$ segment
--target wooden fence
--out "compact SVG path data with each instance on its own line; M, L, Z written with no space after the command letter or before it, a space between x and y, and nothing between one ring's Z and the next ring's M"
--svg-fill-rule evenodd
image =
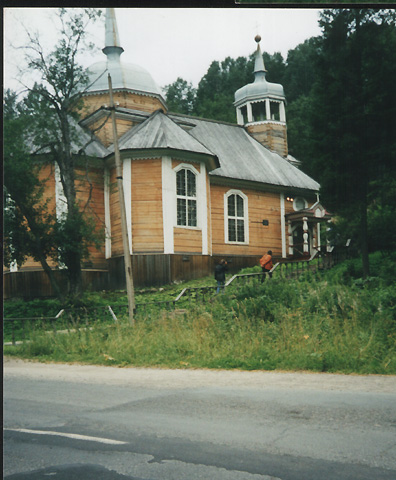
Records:
M4 332L9 338L11 330L11 344L17 344L15 333L17 329L22 342L26 336L26 324L42 324L49 325L52 332L56 334L59 330L59 326L70 330L70 325L79 329L83 323L87 327L93 319L97 321L109 321L118 322L118 317L126 315L128 311L128 304L93 308L88 309L84 308L74 309L72 311L62 310L54 317L16 318L4 318ZM162 310L172 310L178 305L187 302L190 306L191 302L204 302L210 300L215 293L217 286L192 287L185 288L173 299L165 299L160 301L136 303L135 313L145 314L149 312L156 313ZM294 278L306 272L315 272L331 268L345 257L338 255L320 255L316 254L307 260L303 259L297 261L277 262L270 271L277 278ZM224 287L225 292L232 284L241 282L246 283L261 281L263 273L236 274L229 278Z

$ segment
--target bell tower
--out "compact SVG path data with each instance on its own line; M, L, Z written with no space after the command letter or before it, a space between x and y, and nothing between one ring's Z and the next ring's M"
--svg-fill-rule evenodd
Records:
M285 107L285 97L282 85L271 83L266 80L266 71L260 46L261 37L258 35L254 38L257 43L257 48L255 53L254 82L246 85L235 92L235 99L234 106L236 107L237 121L239 125L244 125L248 132L258 141L267 148L286 158L288 154L286 118Z

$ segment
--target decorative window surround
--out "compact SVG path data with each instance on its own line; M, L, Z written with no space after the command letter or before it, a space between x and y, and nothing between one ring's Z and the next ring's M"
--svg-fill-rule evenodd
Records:
M177 227L198 227L197 210L197 175L199 175L196 169L191 166L187 167L184 166L180 168L180 164L175 170L176 174L176 186L177 208Z
M208 255L209 246L208 243L208 223L207 200L206 169L204 161L200 163L200 173L193 165L186 163L179 164L174 168L172 168L172 158L165 155L162 159L162 195L164 246L164 254L174 254L174 227L193 230L201 230L202 234L202 255ZM176 174L182 169L187 169L196 175L196 193L197 211L196 215L197 221L197 226L187 226L177 225L177 195Z
M225 243L230 244L246 245L249 244L249 239L248 216L248 197L244 193L239 190L228 190L224 195L224 233ZM242 220L244 223L244 241L235 241L229 240L229 219L234 220ZM229 216L228 213L228 200L231 195L233 195L241 197L243 201L243 217L238 215L234 216L233 215Z

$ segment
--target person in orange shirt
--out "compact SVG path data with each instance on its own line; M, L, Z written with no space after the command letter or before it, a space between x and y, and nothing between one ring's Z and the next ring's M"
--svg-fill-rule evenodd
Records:
M262 268L263 273L261 278L261 282L262 284L265 279L266 274L268 274L270 278L272 278L272 274L271 270L273 266L272 259L272 252L270 249L260 260L260 264Z

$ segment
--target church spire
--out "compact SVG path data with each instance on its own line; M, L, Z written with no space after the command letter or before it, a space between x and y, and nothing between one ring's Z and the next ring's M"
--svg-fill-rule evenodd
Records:
M119 58L124 50L121 46L120 43L117 25L114 8L106 8L105 27L105 46L102 51L107 56L109 60L112 59Z
M268 82L266 78L267 69L266 71L259 42L261 41L260 35L256 35L255 40L257 44L254 60L254 82L246 85L242 87L235 92L235 100L234 104L236 108L237 118L238 125L244 125L248 132L261 143L271 150L276 152L285 157L287 156L287 136L285 106L285 97L282 85Z
M255 64L254 68L255 80L256 81L260 80L263 76L265 79L265 75L267 71L265 68L263 57L260 46L261 37L260 35L256 35L255 40L257 43L257 48L255 54Z

